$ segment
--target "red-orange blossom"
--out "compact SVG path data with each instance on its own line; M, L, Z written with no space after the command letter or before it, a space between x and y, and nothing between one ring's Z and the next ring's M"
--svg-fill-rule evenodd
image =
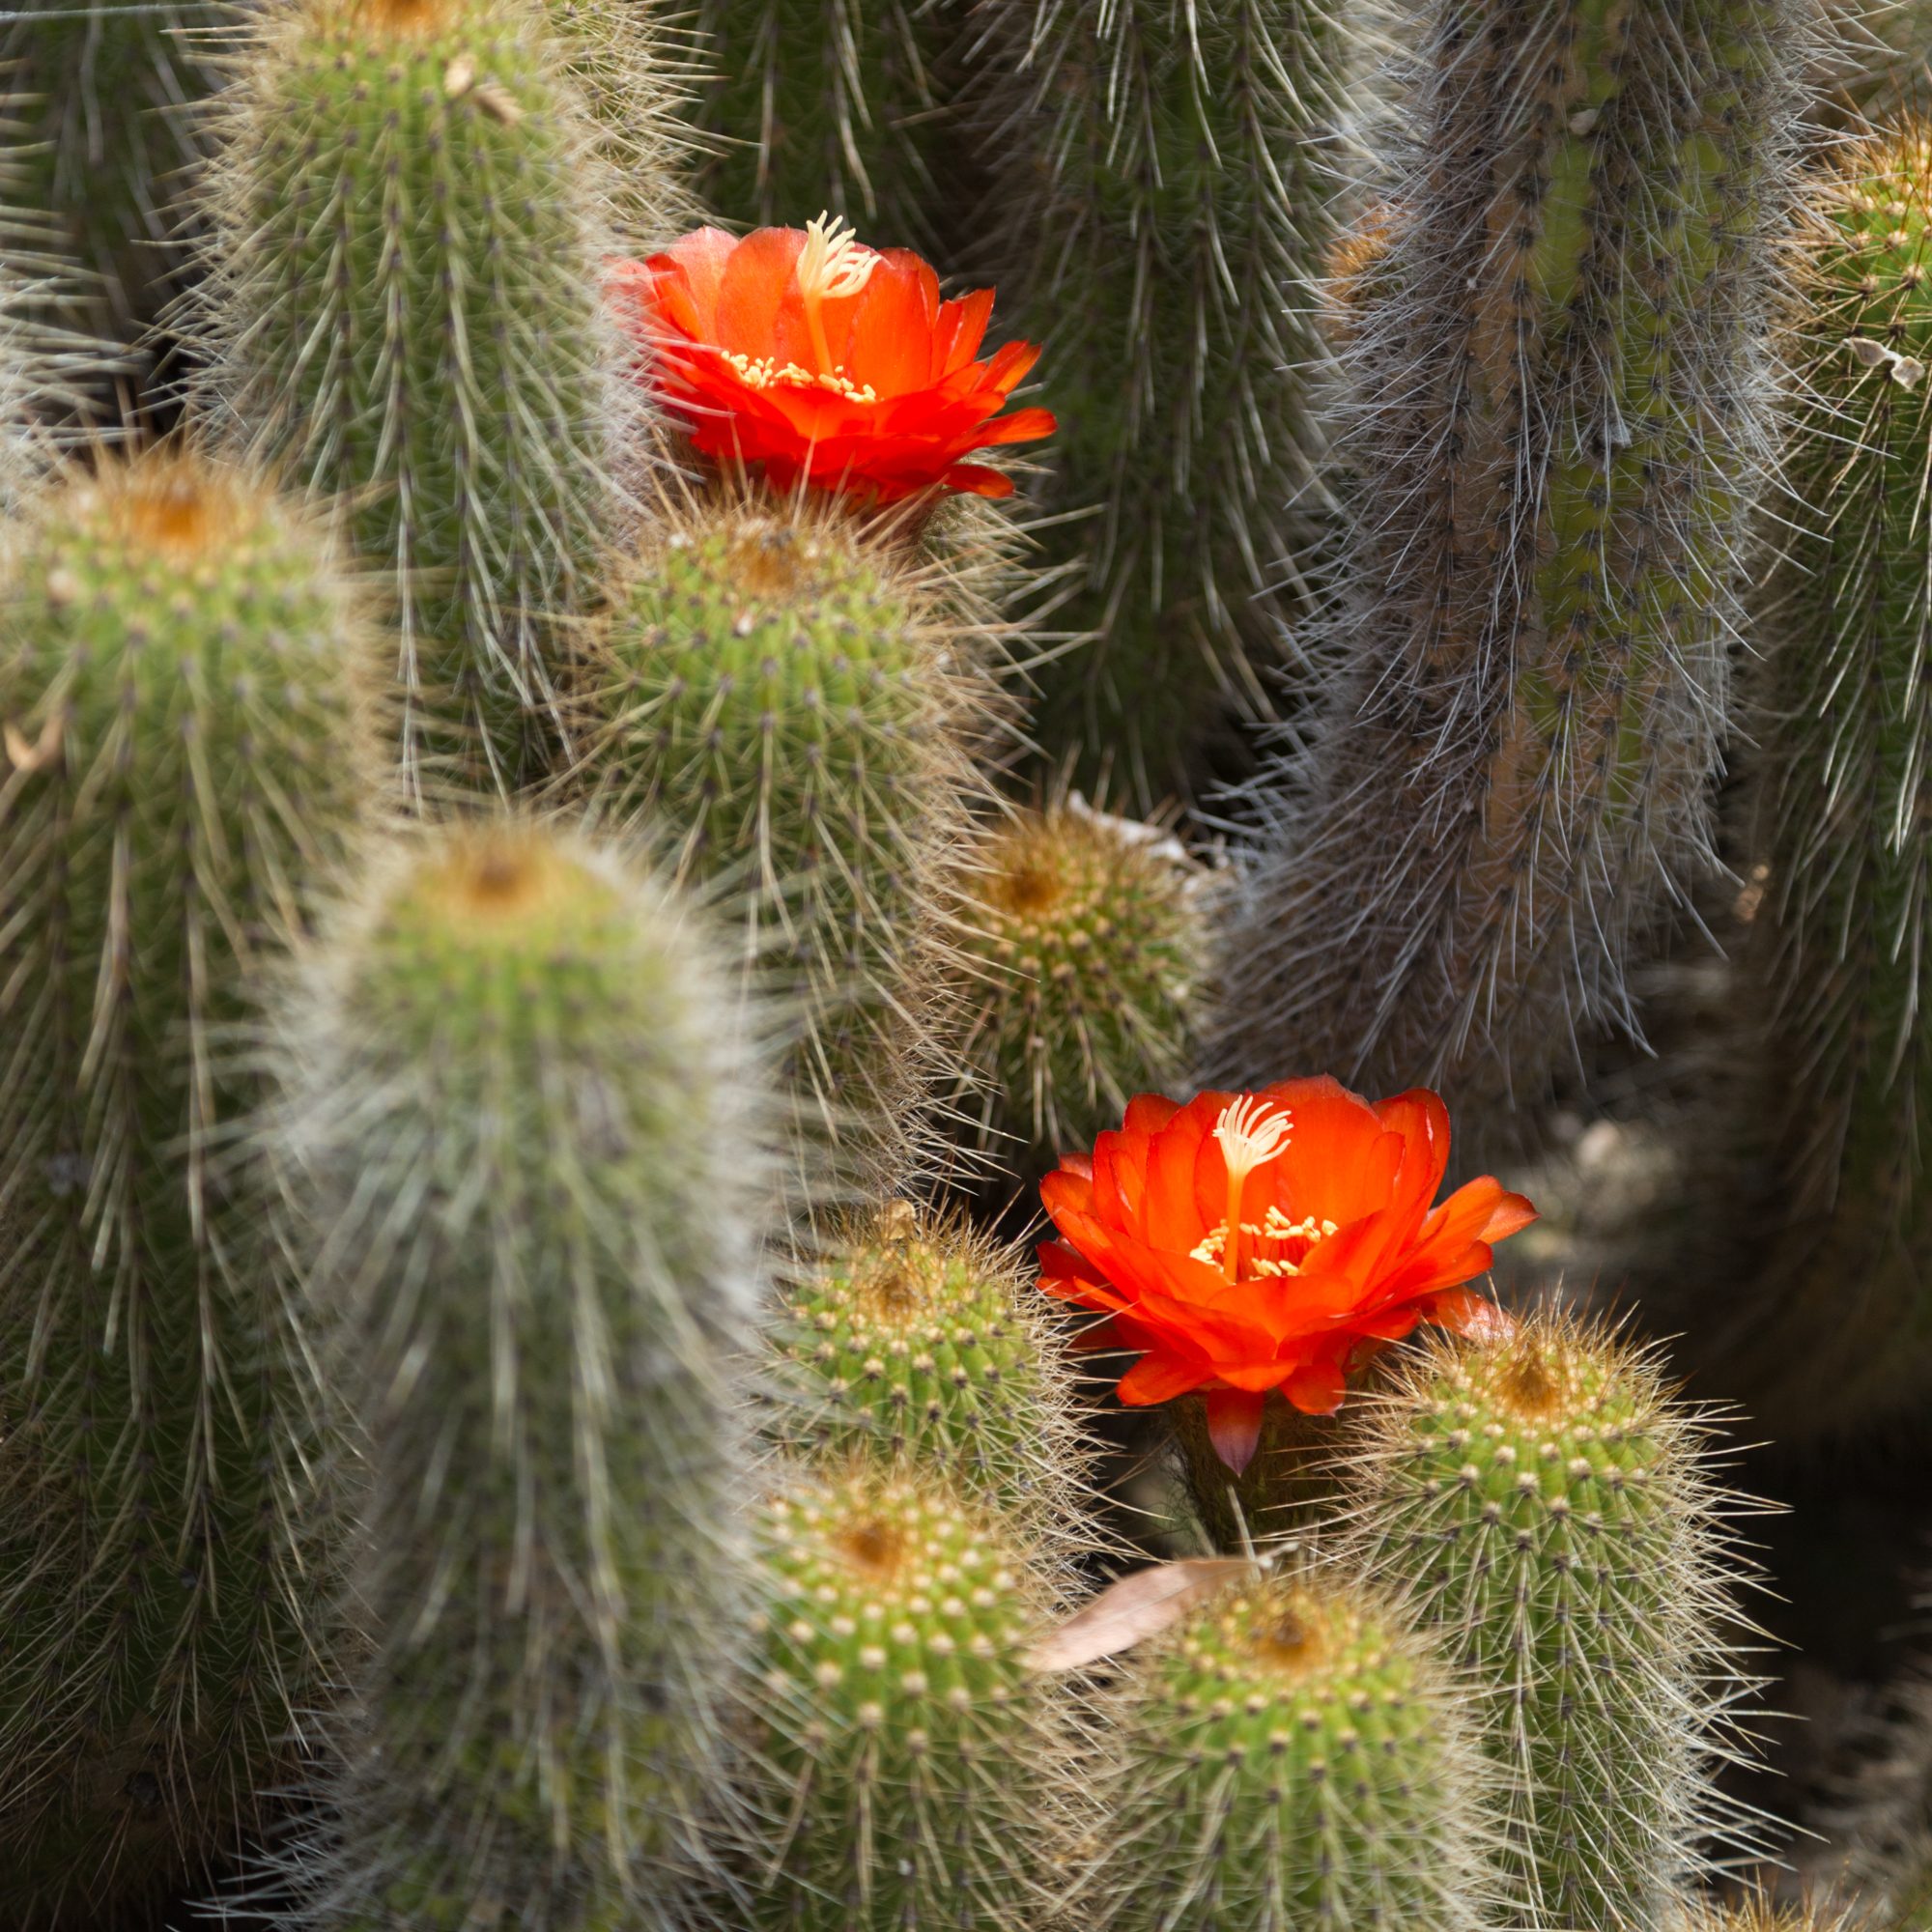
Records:
M608 270L608 292L618 318L650 353L642 373L702 453L721 463L757 466L781 489L806 482L889 503L937 486L996 497L1011 494L1012 482L996 469L961 460L979 448L1044 438L1057 427L1049 412L1033 408L994 419L1039 355L1033 345L1009 342L985 362L975 360L993 307L990 289L942 303L933 269L910 250L867 248L823 215L805 230L767 227L737 241L714 227L696 230L643 263L617 261Z
M1062 1241L1041 1244L1042 1287L1051 1294L1111 1316L1097 1339L1143 1352L1118 1387L1123 1403L1147 1406L1201 1389L1216 1451L1237 1471L1252 1458L1268 1389L1311 1414L1339 1406L1350 1362L1430 1321L1465 1332L1496 1318L1491 1303L1463 1285L1491 1265L1493 1243L1537 1218L1531 1203L1484 1176L1431 1208L1447 1167L1450 1123L1441 1098L1422 1089L1371 1104L1327 1076L1278 1083L1250 1095L1206 1092L1185 1105L1146 1094L1130 1103L1122 1131L1101 1133L1091 1155L1065 1155L1041 1191Z

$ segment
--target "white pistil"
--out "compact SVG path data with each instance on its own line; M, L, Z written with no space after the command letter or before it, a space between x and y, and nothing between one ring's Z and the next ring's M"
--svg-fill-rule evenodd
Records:
M847 298L864 291L880 257L861 245L843 221L823 212L817 219L808 223L806 243L796 263L796 275L814 352L821 371L830 372L833 367L819 307L825 298Z
M1266 1111L1271 1103L1257 1095L1243 1094L1223 1110L1213 1131L1222 1151L1228 1173L1227 1240L1222 1262L1224 1278L1231 1284L1238 1281L1241 1251L1240 1197L1247 1178L1259 1166L1278 1155L1290 1138L1291 1117L1286 1110L1276 1113Z

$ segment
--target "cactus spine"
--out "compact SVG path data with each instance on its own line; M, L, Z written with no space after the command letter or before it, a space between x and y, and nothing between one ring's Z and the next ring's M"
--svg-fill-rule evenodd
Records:
M178 1878L249 1815L318 1685L316 1595L327 1564L293 1524L329 1463L327 1406L232 1137L258 1090L235 1043L267 971L304 923L306 882L340 863L368 775L357 728L359 636L328 547L257 478L184 456L157 454L57 482L26 506L0 593L0 703L9 765L0 788L0 1030L7 1041L0 1138L0 1918L16 1927L77 1921Z
M602 634L598 717L583 773L611 810L645 813L670 847L680 878L734 883L742 896L746 961L779 979L798 1003L805 1034L791 1060L791 1085L834 1143L891 1177L909 1161L910 1116L943 1009L935 965L942 956L934 917L938 881L965 830L967 803L981 788L966 748L996 702L960 636L936 611L942 565L921 570L886 536L865 539L838 511L709 499L647 548Z
M402 844L382 858L290 1006L281 1139L309 1207L316 1292L333 1326L343 1380L369 1431L375 1484L355 1603L371 1618L375 1651L354 1686L361 1721L340 1726L344 1770L324 1796L333 1829L289 1858L314 1923L361 1927L517 1922L614 1932L687 1846L691 1812L711 1767L737 1583L725 1483L743 1459L728 1379L750 1339L757 1301L755 1107L740 1022L686 910L613 853L516 824L468 828Z
M1002 219L988 260L1021 265L1024 289L1016 332L1045 345L1061 421L1048 501L1058 512L1099 511L1041 533L1051 558L1077 567L1079 590L1053 611L1055 624L1097 633L1096 642L1039 667L1038 736L1094 784L1118 758L1116 785L1146 810L1172 790L1189 794L1239 746L1229 723L1273 715L1261 671L1278 656L1275 632L1295 602L1278 591L1311 530L1281 508L1308 485L1321 441L1309 409L1309 370L1324 359L1308 293L1327 241L1333 184L1322 153L1343 115L1345 36L1336 8L1320 0L1231 0L1181 9L1148 0L1081 8L1052 0L1003 0L987 32L993 54L978 84L983 142L996 156Z
M1624 977L1633 938L1708 860L1707 792L1723 728L1733 550L1771 430L1761 338L1772 293L1770 234L1785 212L1799 13L1779 1L1438 0L1411 161L1391 201L1392 241L1356 319L1358 530L1319 731L1259 780L1254 802L1264 822L1248 911L1229 944L1227 995L1208 1059L1223 1085L1270 1074L1281 1038L1355 1084L1400 1086L1421 1077L1462 1102L1458 1133L1494 1126L1479 1108L1535 1099L1576 1033L1603 1023L1635 1028Z
M1082 1461L1070 1378L1016 1256L965 1227L896 1202L879 1213L865 1237L835 1244L792 1288L777 1335L779 1356L768 1434L787 1448L835 1457L867 1454L888 1467L926 1469L1041 1533L1068 1527Z
M1091 1147L1099 1130L1116 1125L1134 1093L1165 1090L1179 1078L1189 1058L1191 1007L1204 963L1203 875L1172 836L1074 804L1017 813L978 841L961 875L956 919L960 950L974 977L962 1054L978 1086L982 1129L1021 1134L1035 1159L1051 1165L1059 1151Z
M1374 1575L1404 1577L1419 1620L1439 1630L1449 1658L1489 1690L1488 1747L1511 1776L1508 1847L1525 1924L1659 1925L1705 1857L1699 1841L1713 1830L1738 1831L1710 1783L1711 1760L1725 1742L1725 1713L1746 1689L1720 1633L1738 1622L1702 1424L1670 1402L1655 1364L1604 1332L1551 1315L1527 1321L1509 1340L1464 1349L1436 1338L1401 1369L1393 1391L1370 1400L1354 1477L1355 1555Z
M599 547L611 531L611 432L626 396L600 306L601 227L609 202L593 126L565 78L534 0L310 0L259 21L224 104L221 151L202 192L216 238L201 324L213 363L206 399L294 480L350 497L356 545L394 600L405 769L414 792L449 777L504 792L545 773L559 717L560 625L589 598Z
M1809 514L1800 526L1784 579L1768 600L1761 735L1772 899L1759 923L1779 1002L1774 1032L1777 1065L1790 1070L1776 1208L1769 1217L1779 1230L1735 1325L1731 1369L1780 1439L1876 1429L1918 1410L1931 1374L1924 1259L1932 1234L1932 986L1927 980L1932 903L1932 687L1925 674L1932 622L1927 584L1932 537L1921 489L1932 344L1931 135L1914 121L1847 154L1808 251L1802 333L1816 408L1793 444L1791 473Z
M1348 1581L1319 1573L1270 1576L1256 1572L1146 1648L1117 1694L1097 1805L1108 1846L1073 1896L1074 1921L1117 1932L1204 1932L1232 1925L1270 1932L1310 1925L1406 1925L1418 1932L1471 1932L1492 1921L1496 1884L1485 1861L1492 1828L1484 1810L1485 1777L1462 1693L1391 1610Z
M721 1911L720 1924L768 1932L868 1932L932 1922L970 1932L1023 1923L1032 1779L1026 1765L1032 1705L1022 1662L1043 1602L1013 1535L925 1477L858 1474L797 1479L770 1502L762 1518L763 1635L753 1705L761 1738L759 1811L783 1823L777 1846L761 1841L744 1861L743 1893Z

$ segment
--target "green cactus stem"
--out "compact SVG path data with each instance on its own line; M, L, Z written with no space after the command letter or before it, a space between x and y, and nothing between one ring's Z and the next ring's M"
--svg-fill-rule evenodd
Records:
M729 222L746 226L800 226L823 210L843 218L872 245L922 245L946 213L935 176L956 189L956 141L948 143L945 56L962 22L951 0L706 0L697 13L697 37L713 77L701 91L695 117L713 150L696 171L696 191Z
M215 238L196 325L211 364L203 401L295 483L348 499L356 546L394 602L402 758L412 792L453 782L506 793L548 773L561 724L560 673L569 617L586 606L614 514L610 465L632 394L598 295L611 193L597 135L534 0L309 0L256 21L222 106L218 153L199 194Z
M204 158L206 141L198 117L221 79L207 38L222 17L221 9L199 0L138 8L94 0L92 4L22 9L0 29L0 59L9 65L7 199L50 224L47 242L89 277L47 291L46 313L119 347L118 365L126 375L146 359L128 355L183 283L188 256L179 205L186 172Z
M980 838L969 852L957 888L956 935L973 978L964 989L969 1017L963 1050L984 1134L1022 1137L1033 1162L1052 1166L1060 1151L1089 1149L1101 1129L1117 1127L1133 1094L1176 1088L1191 1055L1189 1017L1205 963L1207 877L1170 834L1086 808L1076 793L1067 804L1014 814Z
M776 1335L778 1352L768 1434L786 1448L826 1457L868 1456L885 1467L933 1471L1041 1534L1066 1529L1075 1516L1083 1458L1070 1380L1045 1306L1013 1250L1003 1249L969 1227L896 1200L876 1215L864 1235L831 1243L791 1288Z
M1916 1417L1932 1383L1925 1261L1932 1228L1932 985L1927 980L1932 923L1932 692L1924 673L1932 631L1927 571L1932 540L1921 494L1932 343L1932 134L1916 120L1847 152L1819 200L1803 285L1805 309L1794 346L1816 402L1790 452L1790 471L1804 505L1785 571L1767 596L1759 690L1764 904L1754 924L1762 974L1777 994L1772 1033L1786 1090L1774 1201L1760 1206L1747 1238L1759 1265L1737 1268L1721 1302L1726 1380L1782 1441L1865 1434Z
M1286 1932L1310 1925L1411 1927L1416 1932L1469 1932L1492 1922L1497 1882L1487 1866L1489 1776L1463 1691L1391 1608L1347 1579L1320 1572L1249 1576L1141 1649L1110 1705L1097 1797L1107 1849L1073 1896L1073 1922L1122 1932Z
M1259 835L1249 905L1227 948L1226 998L1207 1054L1212 1078L1234 1087L1274 1074L1281 1042L1370 1092L1426 1081L1450 1096L1461 1132L1503 1140L1591 1028L1637 1029L1627 976L1634 945L1710 864L1709 796L1724 734L1739 531L1773 452L1764 324L1774 305L1775 236L1789 211L1795 67L1805 50L1801 11L1782 0L1436 0L1407 171L1388 199L1389 246L1361 284L1353 326L1355 533L1315 722L1255 781Z
M373 764L360 728L366 647L329 545L254 475L156 452L56 482L23 507L0 585L0 1036L8 1042L0 1103L0 1920L13 1928L81 1924L179 1882L255 1813L258 1794L280 1783L325 1668L317 1648L328 1555L299 1524L331 1469L329 1408L234 1134L261 1090L242 1044L263 980L305 924L308 885L342 862Z
M783 1823L776 1844L761 1842L744 1858L741 1892L720 1908L719 1924L766 1932L869 1932L931 1923L975 1932L1016 1925L1027 1908L1026 1846L1032 1838L1029 1742L1035 1700L1022 1662L1045 1605L1023 1542L929 1478L861 1473L796 1478L767 1504L760 1526L764 1602L753 1710L758 1736L757 1809Z
M1711 1782L1715 1758L1737 1744L1728 1715L1747 1689L1729 1646L1742 1625L1729 1587L1746 1575L1725 1545L1707 1426L1671 1398L1654 1361L1605 1331L1557 1316L1536 1316L1504 1340L1466 1346L1435 1337L1395 1370L1396 1386L1368 1402L1349 1498L1357 1559L1374 1575L1402 1579L1418 1619L1439 1632L1447 1658L1488 1690L1487 1747L1508 1776L1508 1863L1526 1923L1647 1927L1661 1923L1711 1855L1708 1833L1743 1835Z
M731 1382L753 1336L759 1222L758 1105L741 1009L682 903L611 852L516 823L473 826L402 842L380 857L289 1003L278 1141L307 1205L310 1266L344 1381L368 1431L373 1492L353 1604L375 1639L337 1740L344 1769L320 1794L328 1829L286 1857L311 1922L335 1926L526 1924L613 1932L672 1895L669 1869L691 1847L735 1655L722 1635L742 1619L727 1485L744 1461Z
M890 536L870 538L837 509L733 499L696 502L646 547L600 634L595 717L582 777L618 816L645 815L682 879L731 886L740 896L745 963L777 981L797 1004L803 1036L790 1060L789 1082L815 1132L891 1185L914 1160L915 1107L948 1020L938 968L950 954L936 918L940 882L966 831L968 803L984 788L969 752L999 711L998 694L939 600L952 588L950 565L923 565Z
M985 258L1018 279L1014 332L1043 345L1044 397L1061 418L1042 502L1069 519L1039 532L1049 561L1072 567L1074 593L1054 606L1049 622L1096 639L1039 667L1035 737L1092 790L1105 780L1144 811L1174 791L1188 796L1242 753L1236 722L1271 718L1280 624L1297 610L1316 497L1309 493L1323 441L1311 411L1311 383L1326 355L1313 323L1313 284L1332 228L1332 143L1345 115L1348 31L1327 0L1224 0L1184 9L1140 0L1093 9L1047 0L1002 0L980 34L975 114L995 173L999 220Z

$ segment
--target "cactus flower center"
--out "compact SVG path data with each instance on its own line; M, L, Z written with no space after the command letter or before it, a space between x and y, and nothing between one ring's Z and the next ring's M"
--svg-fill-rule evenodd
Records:
M1342 1402L1350 1367L1428 1321L1463 1332L1481 1331L1495 1315L1491 1303L1464 1285L1491 1265L1493 1244L1536 1218L1532 1204L1485 1176L1433 1206L1447 1167L1450 1123L1440 1096L1421 1089L1373 1104L1325 1077L1278 1083L1253 1094L1203 1094L1184 1106L1153 1094L1135 1098L1119 1132L1102 1133L1091 1154L1067 1154L1040 1189L1060 1238L1039 1247L1043 1290L1110 1318L1088 1341L1140 1353L1118 1388L1124 1404L1149 1405L1202 1391L1215 1450L1237 1472L1253 1455L1269 1389L1308 1413L1331 1412Z
M999 469L962 460L980 449L1045 438L1057 427L1051 413L1037 408L998 414L1039 354L1032 345L1009 342L985 361L976 359L992 311L991 290L941 302L933 269L909 250L866 248L841 223L823 214L805 229L763 228L738 241L715 229L698 229L644 262L611 262L606 289L614 314L640 348L639 378L680 422L698 453L724 466L757 467L780 489L806 484L884 503L940 489L1005 497L1013 485Z

